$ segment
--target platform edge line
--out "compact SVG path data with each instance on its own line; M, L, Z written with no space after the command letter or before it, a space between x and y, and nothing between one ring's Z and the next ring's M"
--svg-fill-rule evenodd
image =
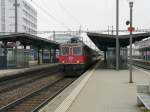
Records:
M99 64L98 62L93 69L80 83L69 95L58 107L54 112L66 112L72 104L73 102L79 94L84 86L85 86L91 76L92 75Z
M150 73L141 69L134 66L134 68L150 76Z

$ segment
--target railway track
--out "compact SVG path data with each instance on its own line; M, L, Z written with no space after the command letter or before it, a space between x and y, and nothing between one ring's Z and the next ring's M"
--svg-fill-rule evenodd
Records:
M137 60L133 60L133 65L136 66L146 69L150 70L150 62L149 61Z
M75 80L75 78L62 78L57 80L51 84L49 84L37 90L32 92L32 93L27 94L27 95L22 97L22 98L17 99L16 101L12 102L5 106L1 108L0 107L0 112L35 112L44 105L58 94L63 90Z
M63 74L56 69L53 70L45 70L37 72L25 74L20 77L13 77L13 79L8 79L1 82L0 83L0 112L34 112L36 111L49 101L52 99L58 94L65 88L75 80L75 78L65 78Z
M19 75L12 78L14 79L0 80L3 82L0 82L0 109L6 106L12 102L15 101L20 98L24 96L26 96L26 94L32 93L32 92L42 88L49 84L51 84L55 82L55 81L60 79L65 76L59 72L58 73L58 69L52 69L54 70L48 69L46 69L42 71L37 71L35 72L22 75ZM2 111L0 110L0 112L4 112Z
M26 84L29 83L30 83L39 79L49 76L49 75L57 72L59 71L51 71L51 72L47 70L45 71L41 71L37 73L36 72L36 76L35 73L29 74L30 75L26 75L19 77L15 78L11 80L7 80L0 83L0 94L4 93L5 92L10 91L16 88Z
M4 107L5 106L14 101L15 101L20 98L27 95L28 94L32 93L32 92L42 88L45 87L45 86L53 83L57 80L61 79L64 76L60 73L55 74L57 73L53 74L52 74L46 77L41 78L37 80L33 81L29 83L27 83L16 88L16 86L14 89L14 87L9 90L5 92L2 92L0 95L0 108Z

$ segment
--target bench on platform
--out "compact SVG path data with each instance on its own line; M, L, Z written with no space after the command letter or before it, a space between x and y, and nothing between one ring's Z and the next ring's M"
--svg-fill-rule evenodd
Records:
M140 84L138 85L137 86L137 102L138 106L146 106L144 107L148 109L149 111L150 109L150 84L148 85Z

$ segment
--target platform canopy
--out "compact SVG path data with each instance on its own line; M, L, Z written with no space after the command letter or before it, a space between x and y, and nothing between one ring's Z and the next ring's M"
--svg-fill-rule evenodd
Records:
M18 33L16 34L2 35L0 37L0 41L7 42L14 42L18 41L22 44L25 45L32 45L39 46L43 48L44 47L52 47L58 49L59 47L59 43L53 41L43 38L33 35L25 33Z
M101 51L106 51L108 47L116 47L116 35L111 35L98 33L88 32L87 34L88 36L95 44ZM120 35L119 37L119 41L120 47L125 47L129 45L130 43L130 35ZM150 33L140 33L136 34L133 34L133 43L137 41L141 41L142 39L150 37Z

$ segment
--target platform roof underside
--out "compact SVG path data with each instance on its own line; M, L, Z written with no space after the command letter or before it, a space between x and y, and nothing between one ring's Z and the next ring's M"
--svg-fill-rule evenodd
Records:
M87 34L88 36L101 51L106 51L108 47L116 47L116 35L112 35L104 34L96 33L88 32ZM130 35L120 35L119 37L119 41L120 47L127 47L130 43ZM150 33L140 33L136 34L133 34L133 43L137 41L141 41L142 39L150 37Z
M16 33L18 34L3 35L0 36L0 41L13 42L19 41L24 45L34 45L32 46L36 45L34 46L39 46L43 48L44 47L50 47L50 46L54 48L59 48L59 43L53 41L43 38L33 35L24 33Z

